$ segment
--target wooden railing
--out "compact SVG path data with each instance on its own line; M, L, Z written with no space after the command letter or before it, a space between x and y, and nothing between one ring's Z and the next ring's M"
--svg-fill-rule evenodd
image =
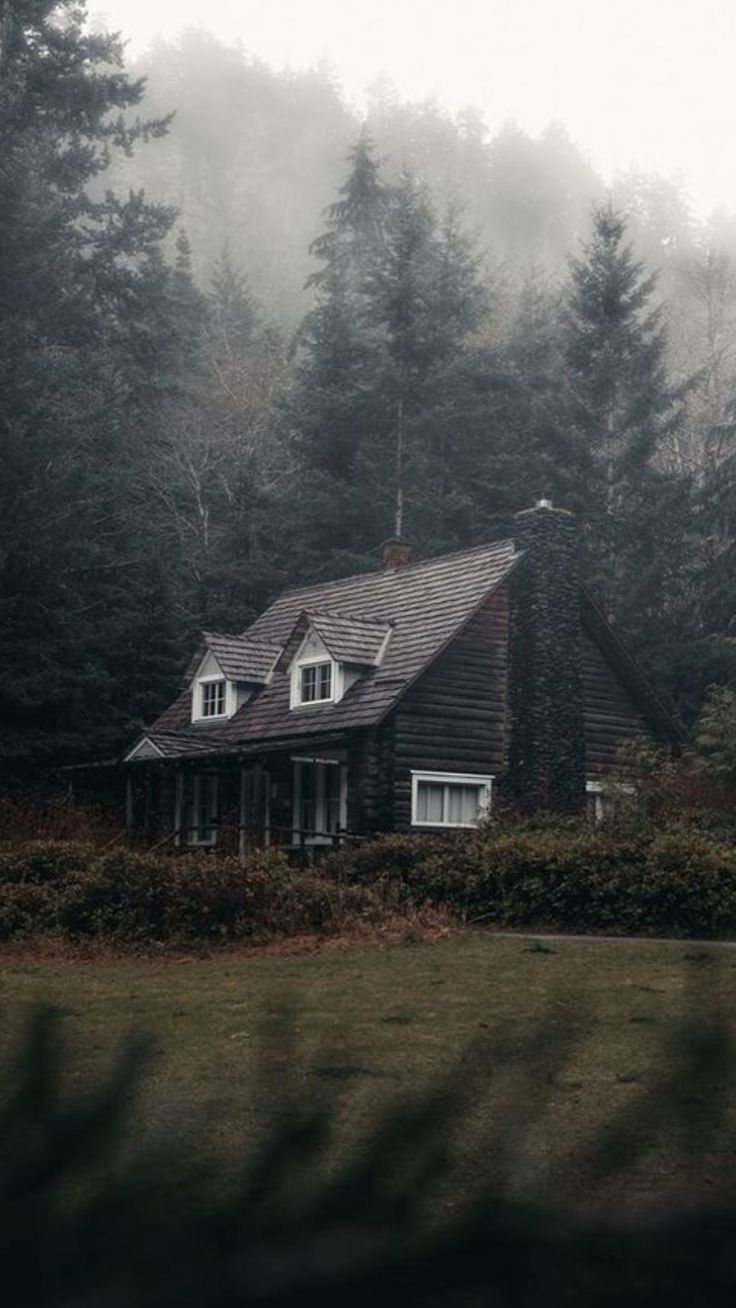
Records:
M211 841L195 839L200 830L197 826L173 828L153 843L145 845L147 853L160 852L201 853L229 852L242 856L253 849L269 847L276 848L298 861L302 866L307 866L320 853L347 845L361 843L369 837L341 828L332 832L307 830L291 827L269 827L265 840L259 842L254 840L253 828L246 824L212 822L214 837ZM229 835L233 837L233 850L228 850L223 838ZM132 843L141 843L134 836L129 838Z

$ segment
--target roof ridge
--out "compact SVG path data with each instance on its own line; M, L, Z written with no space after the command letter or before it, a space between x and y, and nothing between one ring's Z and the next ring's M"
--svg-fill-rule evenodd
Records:
M283 646L276 641L266 641L263 636L249 636L247 627L243 632L202 632L206 645L209 640L228 641L246 641L248 645L256 645L272 654L274 650L280 650Z
M301 612L309 617L326 618L355 622L382 627L388 627L392 625L391 619L356 613L350 613L334 610L305 609Z
M508 537L500 540L490 541L478 545L454 551L409 563L395 569L379 569L351 574L347 576L314 582L280 592L272 604L287 597L297 596L301 593L320 589L324 587L340 585L353 581L370 577L384 577L390 575L398 576L463 556L479 553L485 550L510 547L513 552L517 553L513 538Z
M247 640L249 643L262 646L266 648L278 648L278 642L274 641L270 641L258 636L254 637L249 635L249 628L244 631L239 633L228 633L207 631L203 631L202 634L206 639L212 639L242 641Z

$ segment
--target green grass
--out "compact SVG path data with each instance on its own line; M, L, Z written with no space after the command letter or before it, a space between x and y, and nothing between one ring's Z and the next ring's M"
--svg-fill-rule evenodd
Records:
M623 1116L622 1135L642 1148L607 1188L635 1195L679 1185L692 1178L708 1186L727 1163L736 1126L736 1079L704 1062L695 1084L686 1083L679 1069L682 1039L670 1046L674 1021L690 1017L704 1030L711 1016L722 1017L736 1036L736 949L680 943L555 940L540 944L527 939L472 932L435 943L275 957L256 952L181 959L36 960L8 950L2 958L0 988L4 1030L0 1061L9 1058L28 1010L38 1003L54 1004L71 1053L67 1090L76 1091L108 1071L122 1037L142 1029L153 1037L153 1053L132 1118L137 1140L172 1131L187 1152L216 1160L225 1173L256 1142L272 1118L281 1088L289 1077L302 1104L336 1098L337 1154L350 1150L368 1135L376 1114L397 1101L411 1100L454 1067L469 1099L456 1130L457 1184L468 1185L500 1164L511 1146L515 1185L578 1194L590 1184L580 1156L607 1136ZM673 1077L665 1101L647 1109L647 1097L664 1074ZM693 1134L700 1109L711 1138ZM713 1098L725 1101L716 1116Z

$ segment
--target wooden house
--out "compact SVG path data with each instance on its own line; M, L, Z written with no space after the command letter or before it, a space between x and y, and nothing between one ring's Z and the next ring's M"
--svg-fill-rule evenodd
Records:
M130 833L189 847L240 849L266 844L303 848L381 832L472 827L502 793L521 808L573 813L595 804L623 742L646 735L676 748L679 730L579 580L577 527L573 516L542 501L516 518L513 538L412 564L404 546L387 548L384 570L290 591L278 598L245 632L237 635L206 633L189 666L181 694L127 754L127 817Z

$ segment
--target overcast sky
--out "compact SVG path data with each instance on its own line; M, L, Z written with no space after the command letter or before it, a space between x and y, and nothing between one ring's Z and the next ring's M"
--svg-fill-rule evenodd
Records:
M419 99L434 94L453 111L471 104L480 108L492 130L509 117L534 134L552 120L560 120L608 180L614 171L635 163L683 178L699 213L723 204L736 209L736 95L733 88L736 47L736 0L534 0L360 0L177 0L89 0L89 8L129 38L134 49L146 44L156 32L171 36L189 23L204 26L225 40L241 39L246 49L276 67L311 65L324 56L334 65L348 94L359 103L366 87L381 73L390 76L403 96Z

